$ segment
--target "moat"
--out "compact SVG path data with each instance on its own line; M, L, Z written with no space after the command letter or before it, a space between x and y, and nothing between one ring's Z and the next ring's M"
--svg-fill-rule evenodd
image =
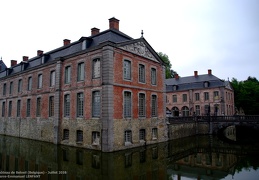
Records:
M146 179L185 179L243 179L250 180L259 178L259 142L253 141L242 145L237 143L225 142L213 136L196 136L174 140L168 142L110 153L103 153L99 151L90 150L58 145L42 142L18 138L6 136L0 136L0 179L60 179L92 179L108 179L112 180L121 179L137 179L141 180Z

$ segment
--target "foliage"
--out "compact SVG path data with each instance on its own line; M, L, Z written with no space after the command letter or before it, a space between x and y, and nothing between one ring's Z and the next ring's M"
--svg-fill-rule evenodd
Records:
M166 72L165 71L166 75L166 79L173 78L176 76L174 75L178 73L177 72L171 69L172 65L169 59L168 55L165 54L161 52L158 53L158 54L165 64Z
M231 84L234 90L235 104L235 105L238 109L242 108L244 111L246 115L255 115L259 114L259 82L255 77L251 77L249 76L247 80L243 81L238 81L237 79L233 78L231 82Z

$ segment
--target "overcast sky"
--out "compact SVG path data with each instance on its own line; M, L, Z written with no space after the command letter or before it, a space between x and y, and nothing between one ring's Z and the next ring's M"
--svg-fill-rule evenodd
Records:
M248 76L259 78L259 0L146 0L133 0L129 1L115 0L101 0L95 1L83 0L0 0L0 56L7 66L10 67L10 60L18 60L18 64L22 59L22 56L36 57L37 50L50 51L63 45L63 39L69 39L73 42L78 40L83 36L91 36L91 28L96 27L103 31L109 28L108 18L114 17L120 20L120 30L133 38L140 38L142 29L144 32L144 37L154 49L157 52L162 52L168 55L172 65L172 69L178 72L179 76L192 76L194 71L198 71L198 74L206 74L208 69L212 69L212 73L216 76L224 80L235 78L239 80L246 80Z

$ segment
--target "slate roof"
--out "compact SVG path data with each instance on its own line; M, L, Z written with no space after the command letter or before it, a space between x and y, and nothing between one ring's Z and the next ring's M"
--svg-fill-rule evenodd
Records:
M0 61L0 70L5 70L7 67L3 61L1 59Z
M230 83L225 84L227 83L223 80L222 80L211 74L205 74L203 75L198 75L196 78L195 76L179 77L178 79L174 78L168 79L165 80L166 86L166 92L172 92L189 90L194 89L204 89L205 87L205 82L206 82L210 85L206 88L225 87ZM176 86L176 90L175 91L174 86Z
M134 39L118 30L114 29L109 29L95 35L87 37L81 37L79 40L69 44L70 45L63 46L45 53L43 55L34 57L25 62L22 62L12 67L8 68L6 68L6 66L1 70L0 74L0 78L1 78L23 71L24 66L27 69L34 68L38 66L42 65L42 58L44 58L44 63L47 63L53 61L58 58L67 56L71 55L72 56L83 51L87 51L95 48L101 44L101 43L108 42L116 43L117 44L133 40ZM83 43L86 43L86 49L82 49Z

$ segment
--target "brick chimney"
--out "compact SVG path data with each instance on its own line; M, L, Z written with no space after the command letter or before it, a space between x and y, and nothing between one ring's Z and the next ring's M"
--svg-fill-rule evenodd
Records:
M119 20L113 17L114 18L110 18L109 21L109 28L112 29L119 30Z
M64 47L65 46L70 44L70 40L68 39L64 39L63 42Z
M92 36L98 34L100 30L100 29L94 27L94 28L91 29L91 34Z
M210 69L208 69L208 75L211 75L212 74L212 70Z
M198 71L194 71L194 76L197 77L198 77Z
M28 61L29 57L27 56L23 56L23 61Z
M41 50L37 50L37 56L41 56L43 53L43 51Z
M174 77L176 80L179 79L179 75L176 73L174 76Z
M17 66L17 61L15 60L11 60L11 67L15 66L16 64Z

